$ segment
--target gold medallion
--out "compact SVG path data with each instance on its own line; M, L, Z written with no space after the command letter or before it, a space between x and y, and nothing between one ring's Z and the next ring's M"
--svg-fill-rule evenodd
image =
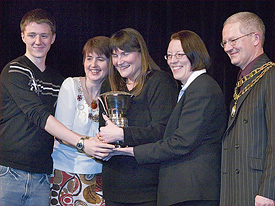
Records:
M236 113L236 104L234 104L234 106L232 107L231 114L232 119L235 115Z

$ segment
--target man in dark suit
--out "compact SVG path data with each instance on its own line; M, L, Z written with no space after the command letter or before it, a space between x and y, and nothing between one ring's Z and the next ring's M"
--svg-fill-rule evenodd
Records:
M229 56L231 63L241 68L234 93L227 130L224 135L222 153L222 173L221 200L220 205L225 206L233 205L236 206L246 206L250 205L261 206L274 206L275 192L274 188L275 184L275 153L275 74L274 65L264 53L263 49L265 34L265 27L261 19L256 15L250 12L240 12L231 16L225 21L222 33L222 40L221 45Z

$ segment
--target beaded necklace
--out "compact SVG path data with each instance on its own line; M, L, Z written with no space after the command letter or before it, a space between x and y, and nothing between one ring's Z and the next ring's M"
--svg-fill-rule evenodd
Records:
M92 101L90 105L92 109L96 109L98 105L97 102L97 100L93 100L93 99L89 92L87 88L86 81L86 76L85 79L85 88Z
M89 92L87 88L86 81L86 76L85 78L85 89L87 93L92 100L91 105L90 103L90 108L91 106L92 110L96 110L98 107L97 100L93 100L93 99ZM99 116L100 115L96 114L94 116L92 112L88 114L88 118L93 120L95 122L99 122Z
M236 86L234 90L234 96L233 94L234 101L235 101L231 111L231 117L233 117L236 115L236 111L237 103L238 99L244 94L257 83L270 68L275 65L275 63L274 63L270 61L266 63L259 68L256 69L252 71L247 75L245 76L236 83ZM240 87L246 82L260 72L261 72L256 78L243 89L238 93L237 92Z

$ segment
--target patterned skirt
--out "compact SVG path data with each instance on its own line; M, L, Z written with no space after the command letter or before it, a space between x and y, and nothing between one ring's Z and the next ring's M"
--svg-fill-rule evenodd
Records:
M103 195L102 190L102 181L101 174L78 174L70 173L62 171L55 169L54 171L54 175L51 179L51 188L50 201L50 205L61 206L105 206L105 202L102 196Z

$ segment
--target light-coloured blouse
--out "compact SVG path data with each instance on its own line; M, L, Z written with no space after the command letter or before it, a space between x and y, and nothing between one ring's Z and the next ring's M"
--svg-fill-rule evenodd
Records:
M85 99L82 86L81 87L80 77L68 77L63 83L60 90L58 97L56 110L55 117L61 122L69 129L75 132L84 136L95 137L98 132L99 123L94 121L92 117L93 117L99 114L98 109L94 110L88 105ZM52 155L53 161L53 168L68 172L80 174L94 174L101 173L102 169L102 164L98 162L93 158L83 153L79 153L76 148L63 144L55 140L54 147Z

